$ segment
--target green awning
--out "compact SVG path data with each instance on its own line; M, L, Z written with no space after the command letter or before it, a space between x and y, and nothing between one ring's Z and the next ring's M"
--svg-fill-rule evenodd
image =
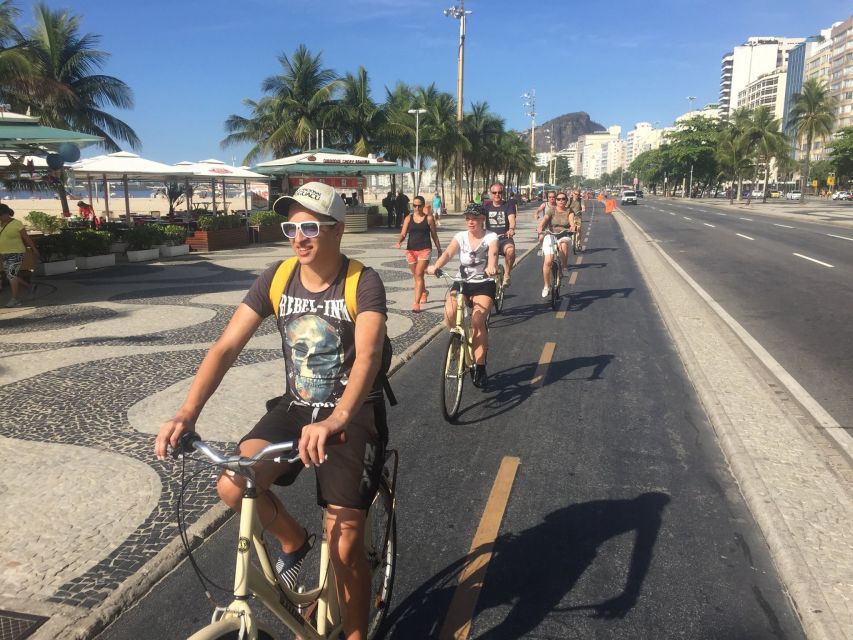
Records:
M290 176L307 175L334 175L347 176L399 174L417 172L415 168L395 165L341 164L296 163L292 164L269 167L256 166L251 169L255 172L271 176L277 176L286 175Z
M17 150L28 150L37 146L54 146L64 143L72 143L79 147L83 147L101 142L103 138L73 131L66 130L43 126L36 123L6 123L0 122L0 149Z

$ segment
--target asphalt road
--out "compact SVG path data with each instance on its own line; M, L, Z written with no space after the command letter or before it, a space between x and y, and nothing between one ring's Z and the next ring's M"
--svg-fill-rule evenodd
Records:
M503 457L516 456L520 462L493 551L473 619L471 638L803 638L801 628L779 583L764 542L746 508L614 220L601 214L600 205L592 223L589 245L561 317L550 311L541 297L541 260L533 255L516 271L503 314L495 319L490 335L489 384L483 392L467 384L458 425L444 423L437 405L437 375L446 339L439 336L391 379L401 404L390 412L393 445L401 451L398 573L386 637L408 639L438 637ZM105 640L183 637L206 621L210 609L185 562L100 637ZM234 551L234 522L209 539L197 554L203 567L226 585ZM310 474L304 474L293 510L308 522L318 522ZM555 346L546 370L537 365L548 342Z
M647 199L637 207L622 207L641 227L661 244L662 248L746 329L842 426L853 427L853 385L850 374L853 364L853 326L850 322L850 311L853 307L853 229L763 215L754 211L728 211L709 205L684 204L671 200ZM840 209L849 203L835 203ZM790 207L796 212L797 202Z

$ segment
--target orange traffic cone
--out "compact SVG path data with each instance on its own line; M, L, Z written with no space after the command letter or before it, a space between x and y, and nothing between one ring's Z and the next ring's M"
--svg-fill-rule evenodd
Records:
M607 199L605 203L605 213L608 214L612 214L612 213L616 206L616 201L612 199Z

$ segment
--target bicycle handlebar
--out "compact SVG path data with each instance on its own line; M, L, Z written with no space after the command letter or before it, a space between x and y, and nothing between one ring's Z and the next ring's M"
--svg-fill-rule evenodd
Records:
M483 282L494 278L492 276L475 274L466 278L452 277L446 274L442 269L438 268L434 273L435 277L439 278L444 277L453 281L453 282L464 283Z
M242 457L236 454L226 456L205 441L195 432L186 432L180 438L177 446L171 452L172 457L176 459L186 455L194 449L206 457L215 465L236 471L254 466L258 462L268 459L278 462L294 462L299 460L298 447L298 439L269 444L251 457ZM331 446L346 443L346 437L345 432L340 432L327 439L326 444ZM292 453L290 457L279 456L273 457L277 454L285 454Z

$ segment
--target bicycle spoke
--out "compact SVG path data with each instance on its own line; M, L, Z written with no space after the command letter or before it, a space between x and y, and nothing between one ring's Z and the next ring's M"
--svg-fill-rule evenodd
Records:
M460 404L465 375L463 346L461 337L457 334L451 334L442 368L442 376L440 388L442 413L446 420L453 421L458 413Z

